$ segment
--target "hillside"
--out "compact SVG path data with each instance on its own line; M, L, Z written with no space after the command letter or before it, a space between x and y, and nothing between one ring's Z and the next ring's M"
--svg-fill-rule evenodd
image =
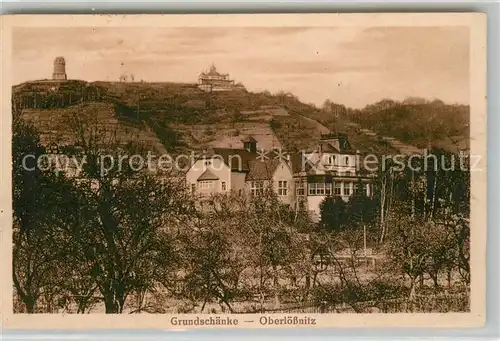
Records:
M371 129L381 134L395 137L405 142L411 143L421 148L426 147L428 143L438 146L446 147L443 143L451 138L450 143L454 140L459 141L462 147L468 147L469 133L469 107L464 105L448 105L439 100L429 101L421 99L408 99L402 102L388 101L382 101L366 107L362 111L351 116L353 120L365 127L371 127ZM467 142L464 146L463 142Z
M85 102L85 103L73 105L65 108L55 108L42 110L36 109L23 109L21 115L22 118L33 123L41 133L40 135L41 141L44 145L55 144L59 146L70 145L75 142L75 133L71 123L73 116L84 117L90 126L94 127L103 133L115 136L117 140L124 144L131 141L140 140L145 144L151 146L154 151L158 153L165 153L165 148L154 132L146 125L139 121L130 118L125 115L114 105L109 103L91 102Z
M172 153L177 153L214 147L238 148L243 138L251 135L257 140L260 149L282 148L295 151L314 148L322 135L331 131L347 133L353 148L363 153L385 154L398 152L401 148L416 150L412 144L422 147L430 136L436 142L450 136L462 140L465 135L468 108L449 106L439 103L412 104L384 101L357 111L343 107L340 113L331 111L331 107L319 109L312 105L303 103L292 94L283 92L272 95L268 92L254 93L244 90L208 93L198 89L196 84L182 83L102 82L68 81L64 82L38 81L13 86L13 103L23 109L24 118L33 120L40 128L47 139L58 141L70 140L67 127L60 122L69 113L84 108L95 113L101 122L150 142L157 150L160 146ZM449 129L450 116L456 115L457 109L459 114ZM383 136L395 137L403 142L394 143Z
M469 107L465 105L450 105L438 100L429 101L418 98L409 98L401 102L389 100L383 100L359 110L354 110L329 102L325 104L324 111L327 115L312 117L327 125L337 125L339 121L349 122L353 128L373 138L383 139L391 144L414 150L426 148L430 145L442 149L455 152L469 149Z

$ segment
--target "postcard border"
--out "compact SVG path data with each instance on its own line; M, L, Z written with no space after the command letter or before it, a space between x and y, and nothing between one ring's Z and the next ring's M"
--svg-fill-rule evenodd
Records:
M12 33L12 27L33 27L98 26L121 27L125 26L144 27L149 26L174 27L260 27L283 26L287 27L378 26L394 27L399 26L468 26L470 30L470 75L471 155L481 155L480 171L472 172L471 179L471 235L471 313L430 314L397 314L397 319L391 314L311 314L317 321L317 325L308 327L432 327L442 328L463 327L480 327L485 323L486 249L486 116L486 15L481 13L378 13L374 14L254 14L192 15L18 15L0 17L2 79L0 105L2 109L1 150L3 165L11 165L11 120L10 109L11 87L10 76ZM146 329L179 329L169 323L169 317L182 315L114 315L92 314L86 315L12 314L12 281L2 281L0 307L3 329L90 329ZM1 271L8 274L12 273L11 254L12 209L11 204L12 181L2 181L0 198L1 254ZM11 167L1 167L0 174L3 179L11 179ZM283 326L242 325L236 328L282 328ZM258 317L262 315L238 315L247 318ZM202 314L192 314L188 317L207 316ZM272 314L276 318L285 314ZM306 314L292 314L298 316Z

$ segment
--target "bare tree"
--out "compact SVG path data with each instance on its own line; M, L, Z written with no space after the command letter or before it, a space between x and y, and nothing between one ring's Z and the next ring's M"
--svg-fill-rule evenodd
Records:
M72 236L72 241L82 246L84 264L92 264L91 273L104 302L106 313L122 313L128 296L138 291L154 290L159 283L165 282L165 278L176 263L171 232L176 223L190 214L191 206L181 182L169 174L153 174L148 170L138 169L131 161L103 172L104 154L106 159L116 161L125 156L140 156L145 159L146 147L122 140L119 132L112 132L93 121L92 114L81 110L70 117L70 126L76 138L75 144L87 159L79 180L86 204L81 207L85 221Z
M35 312L39 300L43 297L45 302L50 308L53 296L60 291L64 279L56 275L64 261L64 251L60 246L66 231L70 230L74 224L73 214L75 199L71 190L71 185L67 178L59 176L52 171L48 165L44 165L43 170L36 165L36 160L45 153L45 149L40 143L38 134L32 125L21 120L18 114L14 113L13 132L13 205L14 216L13 233L13 279L15 291L22 302L25 310L30 313Z

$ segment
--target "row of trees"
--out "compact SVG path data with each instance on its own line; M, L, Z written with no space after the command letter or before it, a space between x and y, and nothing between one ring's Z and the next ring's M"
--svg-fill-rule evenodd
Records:
M21 108L46 109L61 108L65 108L79 103L93 101L102 101L107 97L105 89L99 87L80 84L70 87L68 86L62 89L46 90L39 90L33 89L30 91L26 90L14 95L13 102L13 106Z
M357 246L349 246L354 250L366 247L366 243L384 257L383 263L386 273L396 274L396 282L400 281L409 298L413 299L418 289L429 287L436 293L445 288L450 289L454 283L459 283L466 292L470 284L470 224L469 220L470 200L470 172L468 159L460 160L458 156L438 150L432 150L428 159L414 160L412 167L398 168L390 159L377 175L373 198L368 198L361 194L355 195L347 202L335 197L327 197L321 204L321 226L327 231L342 231L365 237L364 243L358 239ZM366 292L366 286L358 286L358 292ZM354 288L352 284L346 284L346 288ZM352 279L353 284L360 282ZM430 281L431 285L423 284ZM359 190L355 193L364 193Z
M122 313L127 305L133 306L136 311L151 311L160 312L167 307L160 303L165 296L201 305L202 311L209 302L217 301L231 310L231 301L257 292L264 301L270 281L278 281L278 267L294 264L301 259L295 227L309 225L308 219L286 206L281 205L274 194L248 200L238 197L214 197L200 209L183 188L183 181L173 174L152 174L146 171L135 172L127 166L103 174L100 170L100 155L114 156L145 154L147 150L137 144L114 140L109 133L102 131L80 112L73 116L70 123L78 145L73 156L80 159L86 156L86 163L77 177L36 167L32 158L24 159L26 155L40 156L46 152L34 127L15 116L13 140L13 200L14 204L13 251L13 275L15 294L20 303L18 310L31 313L39 311L51 312L66 309L80 313L89 312L96 304L103 303L106 313ZM153 295L156 304L151 305L150 300Z
M391 172L379 177L378 195L372 199L359 195L347 203L331 197L322 204L322 218L319 226L311 221L305 209L294 209L281 203L272 190L267 190L264 195L250 198L235 196L213 196L201 206L184 189L182 179L172 173L153 174L145 171L135 171L126 165L100 173L100 155L117 158L124 155L145 154L148 148L133 142L119 141L84 113L78 111L68 122L76 141L73 156L79 160L86 158L84 166L77 177L35 167L31 158L23 159L27 154L40 155L46 153L35 129L15 115L13 123L13 197L14 215L13 238L13 271L14 293L19 303L16 311L29 313L63 311L86 313L102 305L107 313L136 312L166 312L174 306L180 311L206 311L216 306L227 311L238 311L242 302L253 302L247 311L265 311L272 300L278 306L285 301L307 302L313 299L329 302L346 301L359 311L359 302L369 298L390 299L404 295L415 297L420 277L430 276L438 290L442 285L442 275L446 273L450 287L457 273L466 287L470 281L468 211L463 194L468 188L460 189L443 174L413 174L409 182L405 176ZM379 236L373 239L384 256L383 272L360 270L358 260L364 243L362 229ZM350 256L347 261L337 255L346 250ZM419 179L430 184L419 188Z

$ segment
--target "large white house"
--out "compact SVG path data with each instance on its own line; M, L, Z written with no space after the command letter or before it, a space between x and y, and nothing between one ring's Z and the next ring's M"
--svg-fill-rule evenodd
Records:
M257 142L253 137L249 137L243 141L243 148L239 149L219 148L212 149L195 161L186 174L186 184L192 193L203 198L218 193L234 193L238 195L257 195L263 192L264 188L271 186L285 203L292 203L293 197L293 174L290 166L286 160L282 159L268 158L260 160L257 150Z
M295 180L296 196L306 202L309 211L315 214L319 214L320 203L328 196L335 196L343 198L346 202L360 187L369 198L373 193L372 185L373 181L373 177L368 174L363 174L360 165L360 154L351 147L347 135L343 134L327 134L322 136L317 148L307 151L301 155L293 157L294 174Z
M360 189L368 196L373 196L372 184L374 179L368 174L362 174L359 165L359 155L351 146L346 135L342 134L329 134L322 136L317 148L298 154L276 157L277 153L269 151L266 158L262 158L257 148L257 142L254 138L249 137L243 141L243 148L239 149L217 148L211 150L194 162L186 175L187 186L193 194L202 198L218 193L234 193L238 195L258 195L271 186L283 203L294 205L299 202L305 203L307 208L313 216L319 215L320 204L328 196L337 196L346 201Z

